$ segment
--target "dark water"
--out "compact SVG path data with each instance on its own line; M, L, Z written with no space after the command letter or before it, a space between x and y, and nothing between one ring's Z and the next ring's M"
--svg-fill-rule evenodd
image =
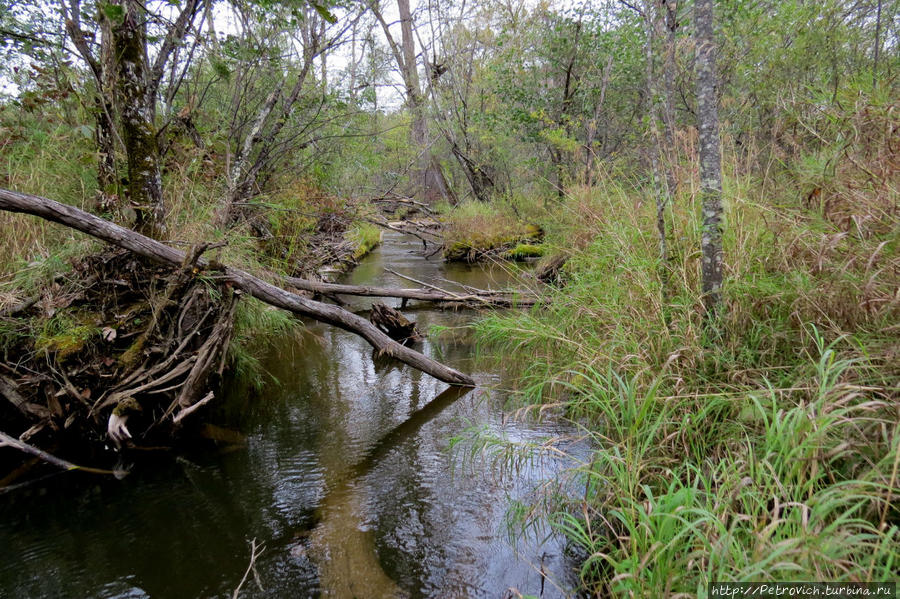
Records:
M242 588L240 597L502 597L511 586L526 594L563 598L572 580L560 540L543 534L516 538L508 534L505 517L512 500L527 499L535 487L567 464L548 459L529 461L511 473L500 470L490 460L472 459L466 441L449 450L450 439L478 427L516 444L535 443L570 432L560 426L511 421L502 410L503 397L484 388L504 386L502 367L479 365L464 327L472 314L422 309L411 313L424 331L435 325L451 328L434 341L425 341L419 349L477 377L482 388L460 391L400 364L373 359L371 348L361 338L311 322L298 336L277 341L262 360L280 383L267 385L261 396L236 387L214 417L221 424L242 429L247 442L227 451L205 452L138 467L121 482L74 473L58 475L40 486L0 496L0 597L230 597L248 567L250 538L266 545L256 564L261 590L251 575ZM500 269L446 265L422 259L419 241L392 235L348 277L348 282L412 286L383 271L384 265L413 277L447 286L442 277L479 287L504 286L511 276Z

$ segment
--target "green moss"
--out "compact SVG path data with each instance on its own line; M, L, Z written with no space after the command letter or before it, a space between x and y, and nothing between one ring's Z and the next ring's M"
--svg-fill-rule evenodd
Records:
M536 245L524 243L519 243L518 245L504 253L503 257L510 260L524 260L528 258L536 258L541 257L546 253L545 246L541 245Z
M533 224L526 224L524 228L525 232L525 237L529 239L539 239L543 237L544 233L543 228L537 225Z
M146 340L144 335L140 335L134 343L124 352L119 356L119 364L127 368L133 366L137 361L143 350Z
M57 361L63 361L70 356L83 350L86 345L101 331L97 327L85 324L76 320L73 316L66 314L59 314L47 321L35 339L35 349L55 354Z

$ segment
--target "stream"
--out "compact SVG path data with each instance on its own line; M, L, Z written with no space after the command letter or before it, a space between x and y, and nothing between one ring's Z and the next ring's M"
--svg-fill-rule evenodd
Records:
M441 335L431 335L417 349L477 378L479 389L456 389L402 364L373 356L372 348L357 335L311 321L298 333L275 341L260 359L274 377L259 393L233 384L221 405L207 415L223 429L238 429L245 441L138 466L122 481L72 473L59 474L39 485L0 496L0 597L174 597L231 597L248 568L251 538L265 546L255 568L261 588L250 573L240 597L355 597L504 598L512 587L523 594L550 598L567 597L575 579L561 539L544 528L526 536L509 532L507 513L515 501L527 501L536 487L570 464L558 459L535 459L505 469L473 452L468 440L451 447L451 439L478 428L516 444L537 443L574 432L564 424L509 419L502 392L508 375L496 360L479 360L465 325L474 313L420 308L406 312L426 334L434 326L447 327ZM508 268L448 264L423 258L420 240L392 233L342 281L354 284L413 286L383 268L446 287L445 279L482 288L500 288L515 284ZM366 308L372 301L345 297L354 309ZM399 308L399 299L385 302Z

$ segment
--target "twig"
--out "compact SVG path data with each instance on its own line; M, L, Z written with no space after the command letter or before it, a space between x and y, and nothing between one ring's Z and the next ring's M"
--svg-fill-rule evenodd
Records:
M256 559L265 551L265 544L263 543L257 546L255 537L249 542L251 550L250 562L240 582L233 592L232 599L237 599L240 591L252 570L254 575L254 579L261 592L264 591L260 581L259 576L255 568Z
M448 295L455 299L461 299L461 296L455 293L446 290L425 282L397 272L391 269L385 268L385 271L406 280Z
M368 200L374 203L395 203L412 205L426 213L433 216L434 212L427 204L409 198L393 197L389 197L374 198Z
M388 222L375 219L363 218L364 221L387 229L399 233L416 237L422 241L424 250L427 250L427 245L430 240L434 244L441 239L440 236L424 231L418 232L403 228L394 226ZM422 235L430 235L434 239L428 239Z
M206 396L192 405L181 410L178 414L173 417L173 423L178 424L183 419L205 405L214 398L214 394L211 390Z

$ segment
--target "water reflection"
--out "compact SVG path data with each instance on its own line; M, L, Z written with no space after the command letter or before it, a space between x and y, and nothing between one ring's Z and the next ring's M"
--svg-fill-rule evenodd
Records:
M237 451L196 454L141 468L122 482L60 476L41 489L0 497L0 541L5 551L0 567L0 597L229 597L247 567L249 537L265 542L267 550L256 563L263 590L248 582L241 593L245 597L500 597L509 586L529 594L560 598L566 593L542 581L541 567L565 586L567 569L559 540L511 542L502 527L509 497L520 498L561 464L535 462L513 476L501 476L488 467L464 465L448 451L449 439L474 423L528 442L566 431L555 426L503 423L501 400L482 390L449 390L445 384L395 362L373 361L371 348L356 336L311 322L299 337L279 341L264 360L280 383L269 385L259 399L237 387L216 417L222 426L242 428L247 446ZM510 275L502 270L443 265L421 258L419 241L393 237L350 275L350 283L408 285L382 270L385 264L401 273L434 283L446 278L479 287L502 287ZM503 373L479 372L464 334L426 340L419 349L475 376L483 384L503 382ZM463 326L472 314L422 309L413 313L421 328ZM352 300L358 309L370 302Z

